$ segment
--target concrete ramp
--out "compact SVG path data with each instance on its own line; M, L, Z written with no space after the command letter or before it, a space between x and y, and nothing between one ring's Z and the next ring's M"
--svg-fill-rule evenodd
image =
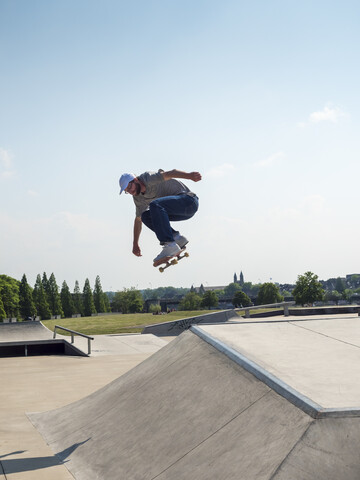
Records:
M338 408L334 411L328 410L325 416L313 417L287 399L287 393L279 394L267 383L258 378L243 365L221 351L197 332L204 329L213 332L218 327L218 337L229 335L234 340L233 326L193 327L129 372L82 400L53 411L27 415L76 480L106 479L111 480L190 480L360 480L360 422L359 409ZM311 334L326 343L335 340L323 336L323 330L336 332L341 323L327 325L313 324ZM264 323L261 327L265 337L258 340L267 343L273 330L274 340L282 334L283 323ZM239 326L239 341L247 341L247 348L251 347L249 327L253 332L254 338L258 339L256 326ZM286 339L295 327L289 323L286 327ZM348 345L349 352L358 349L357 345ZM358 328L353 320L349 325ZM273 353L279 351L274 344ZM265 347L257 349L262 354ZM293 330L302 334L302 329Z
M0 323L0 343L5 342L14 342L28 340L44 340L53 338L53 332L47 328L39 321L23 321L25 322L5 323Z
M77 480L105 479L109 480L184 479L210 480L239 479L253 480L271 479L285 471L285 478L304 479L299 472L287 477L286 471L294 465L291 460L301 453L315 420L280 396L233 361L189 330L125 375L80 401L54 411L29 415L30 419ZM354 478L340 475L337 466L331 465L321 477L314 475L310 478ZM359 430L353 427L348 443L355 442L352 451L360 447ZM316 450L316 462L304 465L311 472L318 470L323 452ZM326 454L330 456L326 438L324 439ZM313 436L316 449L317 439ZM312 447L306 446L310 453Z
M328 419L317 420L309 426L302 438L298 441L295 447L284 460L277 470L275 475L270 478L277 480L358 480L360 476L360 460L359 456L360 442L360 418L326 418Z

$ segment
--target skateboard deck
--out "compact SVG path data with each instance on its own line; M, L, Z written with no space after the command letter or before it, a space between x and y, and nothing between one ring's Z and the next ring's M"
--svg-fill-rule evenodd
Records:
M189 257L189 253L184 251L187 249L184 246L176 255L165 257L153 263L153 267L157 267L160 265L164 265L159 268L159 272L163 273L165 269L173 265L175 265L182 259L186 257Z

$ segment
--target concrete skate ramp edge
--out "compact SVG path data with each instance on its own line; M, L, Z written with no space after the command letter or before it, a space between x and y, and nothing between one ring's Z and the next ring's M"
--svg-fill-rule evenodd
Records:
M234 309L227 310L224 310L187 318L154 324L146 326L142 331L142 334L153 334L159 336L176 336L181 334L195 324L206 323L222 323L235 318L239 320L240 318Z
M77 480L108 479L146 480L161 479L185 480L234 479L258 480L273 479L359 479L360 418L315 420L282 397L222 353L190 331L187 331L132 370L91 395L77 402L53 411L28 415L35 426Z
M353 407L349 408L325 408L310 399L284 382L279 378L275 376L240 353L227 345L218 339L213 337L198 326L192 326L191 331L226 355L232 360L263 382L276 392L288 400L296 406L314 418L335 417L360 417L360 408Z

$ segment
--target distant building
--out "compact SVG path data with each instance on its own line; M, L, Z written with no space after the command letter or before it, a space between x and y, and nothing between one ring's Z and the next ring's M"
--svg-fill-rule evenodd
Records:
M241 286L245 285L244 284L244 276L242 271L240 272L240 276L239 281L236 273L234 275L234 283L238 283Z
M190 291L203 295L205 292L210 291L214 291L225 290L223 289L227 286L205 286L202 284L201 283L200 287L196 287L192 286Z
M358 288L360 285L360 274L348 274L350 275L346 275L346 281L347 285L352 287L353 288Z

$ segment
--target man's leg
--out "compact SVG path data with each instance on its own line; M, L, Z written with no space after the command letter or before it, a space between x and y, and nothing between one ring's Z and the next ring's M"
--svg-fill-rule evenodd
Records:
M174 241L174 237L178 232L173 229L170 224L170 221L182 221L190 218L195 214L198 209L198 198L187 195L178 195L176 196L162 197L151 202L148 210L142 214L142 220L145 225L153 231L154 231L161 244L172 242Z
M148 208L142 215L142 222L151 230L156 234L156 230L154 226L153 225L152 216L150 211ZM171 241L178 232L176 231L170 226L171 232Z

